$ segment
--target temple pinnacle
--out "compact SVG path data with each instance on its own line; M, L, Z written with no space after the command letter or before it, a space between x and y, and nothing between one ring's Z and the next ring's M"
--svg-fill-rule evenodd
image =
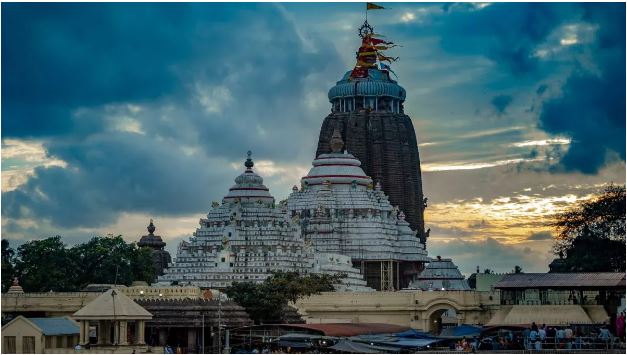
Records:
M252 169L252 168L254 165L254 163L251 157L252 153L250 150L247 153L247 159L244 165L248 169Z
M148 231L150 235L152 235L156 229L156 228L153 223L153 219L150 219L150 222L147 228Z

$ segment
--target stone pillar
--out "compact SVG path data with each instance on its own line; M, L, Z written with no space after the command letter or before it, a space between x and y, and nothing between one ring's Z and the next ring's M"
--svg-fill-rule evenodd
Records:
M119 345L128 345L128 332L127 321L123 320L119 322Z
M89 343L89 324L87 320L81 320L80 323L80 339L79 343L82 345L85 345Z
M97 343L98 345L107 344L109 343L110 331L110 326L108 321L103 320L99 320L98 322L97 331Z
M193 352L195 353L197 349L197 329L195 328L188 328L188 337L187 341L188 347L188 353Z
M137 344L140 345L144 345L145 343L145 320L139 320L137 321L136 322ZM161 339L161 335L160 333L160 337Z
M118 345L120 342L119 322L120 321L113 321L114 332L113 343L114 345Z

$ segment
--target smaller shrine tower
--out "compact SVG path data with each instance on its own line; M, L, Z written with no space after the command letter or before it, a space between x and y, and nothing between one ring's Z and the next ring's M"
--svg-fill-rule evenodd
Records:
M169 253L164 248L167 244L162 240L161 236L154 235L156 228L154 224L152 218L147 228L149 234L141 237L139 242L137 244L138 247L147 247L152 249L153 262L155 273L155 281L158 276L164 275L164 269L168 267L168 265L171 261L171 257Z

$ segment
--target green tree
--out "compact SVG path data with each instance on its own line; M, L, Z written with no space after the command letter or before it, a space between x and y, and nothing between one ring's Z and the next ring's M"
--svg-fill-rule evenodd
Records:
M154 264L153 260L152 249L146 247L140 248L136 246L133 253L133 257L131 261L131 266L133 278L134 281L144 281L150 284L155 281L155 276Z
M12 281L15 276L15 272L14 261L15 252L10 246L8 240L2 239L1 243L2 247L2 251L1 262L2 262L1 269L1 288L2 292L6 292L11 285Z
M240 282L234 283L225 290L226 294L237 303L244 307L251 318L257 324L281 321L283 313L289 302L294 302L302 297L322 292L334 290L333 284L338 284L343 275L313 274L303 275L296 272L276 272L262 283L244 282Z
M63 244L59 236L29 242L19 247L16 256L14 275L18 277L23 288L26 292L59 291L79 291L89 284L120 284L129 285L134 281L145 281L151 283L154 279L154 270L151 249L139 248L133 243L128 243L120 236L109 236L103 237L95 237L84 243L68 248ZM3 239L3 288L5 280L5 244ZM10 253L7 249L7 258Z
M78 283L81 288L91 283L130 285L134 281L145 281L152 284L155 276L151 249L137 247L135 243L128 243L120 236L109 235L105 237L95 237L86 243L77 245L72 248L71 252L81 270Z
M76 274L77 270L73 259L63 243L60 236L56 236L40 240L34 240L21 245L17 248L16 272L21 285L26 292L69 291L74 291L78 289L76 282Z
M523 270L521 266L517 265L516 264L512 272L515 274L523 273Z
M617 272L625 270L625 186L610 185L600 195L579 203L569 210L555 215L551 225L558 231L554 241L554 253L562 258L558 272Z
M121 236L115 236L109 235L105 237L94 237L85 243L73 246L70 251L80 271L78 277L77 282L81 288L91 283L102 284L119 284L130 285L133 280L133 275L131 267L134 246L126 243Z

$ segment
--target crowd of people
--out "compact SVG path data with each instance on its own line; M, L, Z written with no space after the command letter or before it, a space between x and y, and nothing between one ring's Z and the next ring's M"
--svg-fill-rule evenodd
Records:
M616 337L612 334L607 324L604 324L599 328L585 333L581 327L570 327L572 326L556 327L543 325L538 327L534 321L530 328L524 330L525 349L530 350L557 349L573 349L577 350L584 349L609 349L614 347L614 341L624 338L624 313L622 316L623 321L622 334L616 334Z
M625 348L625 311L617 315L615 326L612 330L607 323L599 327L581 326L548 326L543 323L540 327L534 322L530 327L523 330L502 329L493 334L463 338L455 342L448 343L451 350L471 352L478 351L527 350L557 350L610 349Z

